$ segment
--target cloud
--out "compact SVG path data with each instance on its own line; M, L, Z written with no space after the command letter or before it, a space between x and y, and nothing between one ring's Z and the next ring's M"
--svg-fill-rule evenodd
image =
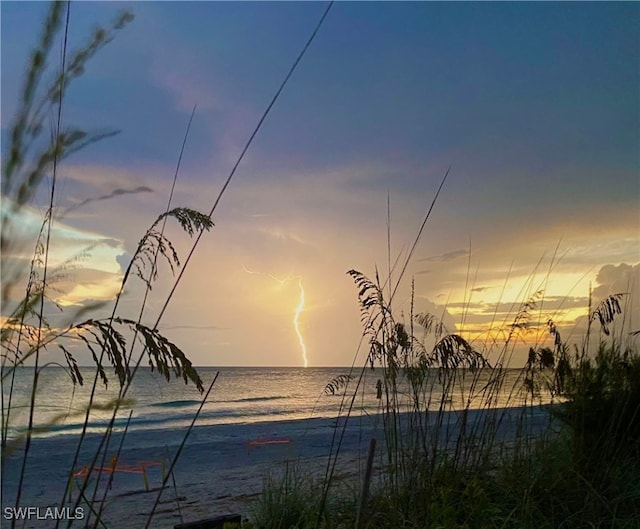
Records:
M86 198L64 209L59 215L63 216L67 215L70 212L88 204L94 202L106 200L124 195L145 192L152 192L153 190L146 186L138 186L138 187L127 189L122 189L118 188L107 194L93 198Z
M461 249L452 251L439 255L429 257L425 258L417 259L417 261L440 262L447 262L452 261L460 257L465 256L469 253L467 249Z
M596 285L592 290L592 310L609 296L614 294L625 293L620 302L623 313L616 317L612 326L614 330L613 334L617 336L620 332L624 334L635 331L640 329L640 294L638 288L640 284L640 264L631 265L622 263L618 265L608 264L601 267L596 275ZM588 325L588 319L586 315L588 307L588 298L585 298L581 313L573 322L570 338L576 343L580 343L586 333ZM592 327L592 332L599 332ZM563 339L569 337L563 334ZM596 318L596 326L599 326ZM597 343L596 339L591 343Z
M211 325L169 325L167 326L161 325L159 330L175 330L179 329L198 330L210 330L217 331L226 330L230 330L230 327L226 327Z
M594 288L592 293L595 299L602 300L610 295L620 293L628 293L632 295L637 292L640 285L640 264L630 265L625 263L617 265L608 264L600 268L597 274L596 279L598 286Z
M501 302L495 303L463 301L459 302L451 302L447 304L447 308L464 310L468 312L476 315L480 318L496 314L516 316L521 307L522 303L514 302ZM583 308L587 306L588 302L588 297L573 297L552 296L541 298L536 304L531 312L536 313L540 311L551 312L562 309Z
M118 250L122 251L122 241L116 238L105 236L97 232L74 227L70 224L54 220L51 226L49 249L49 266L54 267L64 265L78 261L99 263L94 268L115 271L113 264L102 258L108 255L115 254ZM33 257L37 238L43 224L43 214L34 208L24 206L20 211L7 217L7 224L2 228L9 242L3 258L20 259L30 261Z
M281 242L286 242L291 241L300 244L308 244L300 236L293 232L276 227L259 227L258 230L259 232L264 234Z
M90 300L97 301L109 301L114 299L120 288L122 278L119 273L115 274L93 269L80 269L74 271L66 279L54 284L50 294L56 302L63 306L82 305L86 303Z
M434 316L443 323L446 329L450 333L455 333L457 328L455 317L449 312L448 307L438 305L426 298L420 296L420 299L415 302L415 314L429 314Z
M86 200L101 200L124 194L139 192L152 192L153 188L144 180L151 180L153 172L161 172L152 167L142 171L131 168L123 168L115 166L95 165L66 165L63 172L65 179L97 189L102 195L94 199L90 198ZM78 207L75 203L72 207Z
M102 235L92 231L80 229L59 221L52 222L47 257L49 296L61 305L69 305L82 304L83 300L102 300L111 299L119 287L122 272L116 258L124 252L123 240ZM16 302L16 296L22 296L28 280L36 245L43 220L42 213L31 207L26 206L9 218L9 224L3 227L3 233L10 242L3 253L2 262L3 281L12 287L10 291L11 300ZM33 268L38 278L43 276L43 250L42 248L39 263L36 259Z
M360 336L358 303L345 272L352 267L373 277L377 268L386 277L386 189L378 184L381 170L366 163L312 169L261 167L259 159L251 159L242 167L216 213L216 228L204 237L163 321L180 346L190 349L197 363L273 362L296 364L300 352L290 319L299 299L296 288L282 288L268 277L302 276L307 296L307 308L302 319L312 363L344 365ZM455 327L465 313L464 333L486 332L494 319L494 329L512 322L521 301L549 274L548 258L536 266L541 256L553 254L560 235L547 225L502 225L485 233L482 222L460 226L447 207L437 207L417 253L428 247L433 255L414 264L416 280L416 312L430 309L440 316L443 305L425 306L422 300L451 301L447 307L448 326ZM563 327L562 336L569 336L566 325L573 325L581 311L586 314L586 286L599 267L583 280L583 287L571 295L570 288L596 261L588 247L596 239L599 260L616 246L608 237L625 233L624 220L610 224L608 233L577 227L563 238L559 254L567 247L572 251L552 269L539 334L544 334L545 315L553 315ZM123 273L140 234L133 229L157 218L149 206L151 193L142 193L116 201L95 201L89 208L99 214L81 219L84 226L103 233L103 246L112 249L113 272ZM391 196L401 207L392 210L392 255L411 244L424 213L424 202L431 194L404 189ZM189 173L189 184L177 188L176 203L207 211L220 188L211 178L216 168L202 164ZM155 168L119 173L116 190L154 182ZM81 176L105 194L113 190L102 187L112 170L107 167L85 167ZM477 277L467 267L468 249L462 249L469 239L469 229L474 229L472 254L478 265ZM271 357L259 357L255 336L268 336ZM171 237L181 258L191 241L173 231ZM173 279L163 272L152 294L161 297ZM395 299L410 299L409 271ZM225 348L209 339L225 328ZM325 339L327 334L341 335L341 349ZM633 239L628 243L617 255L621 256L633 249ZM462 303L472 293L483 302ZM89 293L76 290L75 298ZM366 185L369 177L376 183L372 186ZM244 272L241 266L262 276ZM570 297L556 295L569 292Z
M116 256L116 260L120 266L122 272L125 273L132 260L132 257L128 254L124 253L126 254L121 254Z
M620 303L623 310L623 315L626 320L627 330L632 332L640 329L640 263L633 265L626 264L614 265L606 265L601 268L596 276L596 280L598 284L593 290L594 305L604 300L611 295L621 293L626 293Z

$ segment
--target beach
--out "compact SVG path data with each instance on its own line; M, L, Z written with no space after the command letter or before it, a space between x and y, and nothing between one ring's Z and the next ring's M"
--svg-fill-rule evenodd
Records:
M287 467L303 469L305 473L324 477L337 419L312 418L297 420L199 426L194 427L168 481L150 526L158 529L173 528L176 524L232 513L250 515L251 503L260 494L267 474L282 473ZM119 457L116 470L106 500L102 517L107 527L126 528L144 527L163 479L186 431L182 429L148 429L128 432ZM44 508L58 506L77 443L75 434L53 438L33 439L20 506L37 507L41 518ZM336 467L341 479L348 476L358 479L363 470L370 439L374 436L378 441L376 467L381 465L384 440L379 416L354 417L347 422ZM497 438L507 439L515 434L522 408L485 410L469 410L466 420L468 427L500 418ZM3 514L6 522L6 508L14 506L20 454L18 450L4 462L3 489ZM433 421L428 428L435 429L437 420L443 440L456 437L463 413L451 411L441 415L431 414ZM525 411L525 422L531 435L537 435L549 423L546 409L534 407ZM89 464L100 439L93 433L86 439L76 470ZM23 527L41 529L55 526L51 519L31 518ZM101 498L109 481L106 473L100 480L97 498ZM79 506L86 510L86 504L77 503L77 489L73 489L70 507ZM115 454L120 440L119 434L113 438L109 455ZM338 437L345 422L338 422ZM73 527L84 527L77 520Z
M170 479L154 516L153 527L169 528L180 522L237 512L245 514L248 502L259 494L267 473L284 469L286 464L304 460L318 470L325 465L335 421L328 419L264 422L253 424L203 426L194 428L173 471L174 480ZM148 492L142 474L115 471L103 516L108 527L143 527L157 495L157 488L162 484L162 462L166 472L182 440L185 430L145 430L128 433L118 461L119 467L130 468L142 462L161 464L147 468ZM35 439L31 447L21 505L43 508L58 505L77 442L76 435L50 439ZM19 450L5 461L3 507L12 506L21 455ZM100 439L95 434L88 437L77 467L89 464ZM344 446L352 457L360 441L351 427ZM40 528L51 527L51 520L32 520L26 527ZM99 492L103 493L109 477L105 474L101 479ZM116 434L110 454L115 452L121 437ZM77 489L72 494L74 503L77 498Z

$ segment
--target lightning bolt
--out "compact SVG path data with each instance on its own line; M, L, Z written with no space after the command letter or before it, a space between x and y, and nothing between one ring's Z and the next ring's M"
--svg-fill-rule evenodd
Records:
M298 305L296 308L294 313L293 324L298 340L301 349L304 367L308 367L308 362L306 346L300 329L300 314L304 311L305 303L305 293L302 281L301 276L297 276L300 295ZM271 274L265 274L269 277L281 285L283 285L287 282L296 278L291 276L281 279ZM260 272L255 272L248 269L243 265L241 265L244 271L249 274L257 274L264 275Z
M288 277L284 279L280 279L277 277L271 274L269 274L268 277L279 283L280 286L284 285L286 282L292 279L291 277Z
M252 271L248 269L243 265L241 265L242 268L244 272L245 272L252 275L260 275L260 272L258 272Z
M293 324L298 338L302 353L304 366L306 368L308 365L307 353L306 348L300 329L299 325L299 321L300 315L304 309L305 301L305 294L301 279L301 277L298 277L298 283L300 291L300 300L294 314Z

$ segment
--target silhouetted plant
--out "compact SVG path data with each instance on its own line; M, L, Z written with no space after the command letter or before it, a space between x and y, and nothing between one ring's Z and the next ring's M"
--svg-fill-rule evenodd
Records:
M48 259L54 214L54 192L58 164L77 151L117 133L113 131L88 132L78 128L61 126L61 109L70 84L81 75L90 59L133 19L132 13L124 12L107 28L97 27L85 44L76 50L67 52L65 39L61 66L50 82L44 83L54 42L61 29L68 32L69 16L64 23L65 2L51 2L38 44L31 54L16 116L9 131L8 149L2 165L2 220L0 245L3 307L13 306L13 310L3 318L0 337L2 346L2 459L24 439L22 468L15 503L19 506L32 435L45 430L61 418L54 417L51 424L37 425L33 420L39 376L42 369L41 360L52 347L61 353L69 379L73 385L83 385L86 380L77 364L77 344L84 345L94 362L96 371L90 401L80 412L85 416L84 429L77 446L80 450L91 410L102 409L117 411L122 404L138 364L130 364L131 350L136 343L141 346L151 368L169 380L172 375L196 386L200 392L204 391L201 379L184 352L156 329L134 320L117 316L115 307L110 318L86 318L93 310L104 307L105 302L87 304L68 316L68 322L56 327L50 324L47 315L49 308L64 313L63 308L53 300L54 283L79 264L89 248L53 269ZM123 277L118 300L132 271L150 288L157 275L157 256L167 261L172 271L181 264L171 240L164 235L164 220L173 217L190 237L214 226L209 216L189 208L173 208L160 215L143 236ZM52 191L42 225L35 238L33 254L26 275L24 263L19 260L15 228L21 215L27 215L45 178L51 178ZM15 374L17 369L32 370L29 422L26 429L19 429L16 437L10 439ZM109 383L109 365L113 371L120 387L120 396L105 405L93 401L96 382ZM131 190L118 190L97 200L148 190L142 186ZM52 114L58 114L58 122L51 127L49 141L44 135L45 125ZM24 295L16 303L14 290L24 284ZM113 422L105 430L103 441L110 435ZM82 497L88 483L88 476L80 492ZM99 524L100 511L90 510L97 514ZM98 448L92 468L99 456Z
M333 379L326 385L324 390L325 394L330 395L334 395L342 389L346 388L351 380L353 379L353 376L349 374L343 374L339 375Z
M621 349L619 340L601 344L594 357L585 349L572 355L553 319L547 319L546 327L552 338L551 345L532 346L509 397L522 395L527 406L521 408L513 438L498 434L504 415L497 410L495 396L504 390L505 371L500 364L493 368L468 340L455 333L448 333L440 320L429 313L416 315L415 322L437 338L432 348L410 334L403 323L397 322L376 276L375 282L355 270L350 271L358 290L363 332L369 343L368 365L383 369L375 387L384 425L386 465L382 468L383 478L371 501L368 522L374 526L441 527L493 527L497 522L499 527L581 527L585 520L598 520L597 527L632 527L629 523L640 510L640 482L622 483L621 468L636 468L640 452L640 357L634 348ZM537 433L538 439L530 440L526 424L533 401L556 402L552 413L567 423L570 443L565 446L564 435L549 427ZM532 315L543 295L539 289L522 304L511 325L507 326L505 347L530 330ZM589 322L599 322L604 336L611 336L610 326L621 312L620 293L603 300L593 312L589 307ZM442 420L452 397L465 387L464 377L471 377L466 399L457 410L457 424L452 433ZM480 421L469 420L469 405L476 398L487 415ZM482 385L474 373L485 372Z

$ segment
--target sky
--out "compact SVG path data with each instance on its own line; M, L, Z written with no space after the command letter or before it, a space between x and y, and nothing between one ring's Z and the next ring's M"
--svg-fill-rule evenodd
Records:
M640 92L640 3L524 3L337 2L262 125L213 214L214 228L201 238L158 328L200 366L342 366L366 361L356 288L347 270L355 269L374 279L400 282L392 303L398 321L410 319L413 282L413 313L432 312L480 349L505 329L528 299L537 298L530 324L539 330L518 336L514 362L522 361L529 345L551 343L543 325L551 317L566 340L578 342L586 325L590 287L595 303L613 293L626 292L625 332L640 329ZM50 260L57 273L49 294L61 308L49 307L55 326L83 307L103 302L94 317L108 315L126 268L142 235L166 207L187 123L196 105L172 204L209 212L255 126L328 5L315 2L113 2L71 3L68 50L84 44L96 24L108 25L120 11L130 9L136 18L91 60L67 93L62 116L63 126L120 132L69 157L59 167ZM26 62L40 31L47 3L1 2L1 117L3 158L21 94ZM28 263L42 218L48 181L14 224L14 262ZM147 304L144 321L153 325L176 278L163 262ZM134 277L127 285L118 313L132 318L139 313L144 285ZM183 262L194 241L170 222L167 234ZM401 278L400 272L447 169L448 177ZM51 73L59 65L63 34L59 34L50 61ZM80 363L90 363L88 353L79 352Z

